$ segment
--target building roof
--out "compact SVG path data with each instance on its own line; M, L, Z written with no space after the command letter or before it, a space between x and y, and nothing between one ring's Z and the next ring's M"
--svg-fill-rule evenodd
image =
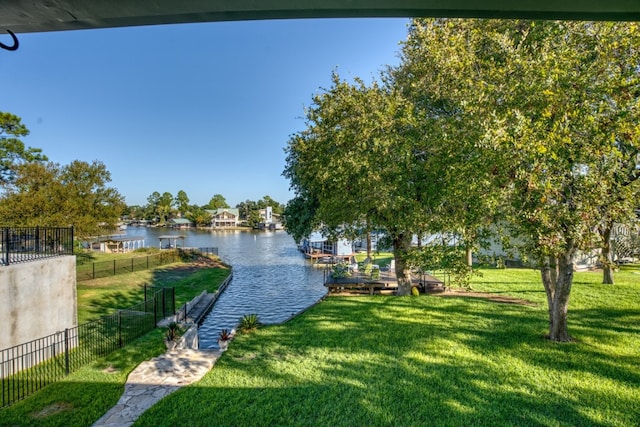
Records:
M239 209L237 208L220 208L212 210L205 210L212 215L216 216L226 212L236 216L239 216Z
M328 18L361 17L456 17L550 19L619 20L640 21L640 2L636 0L540 0L534 1L492 0L349 0L259 0L180 0L130 1L116 0L13 0L0 2L0 29L9 29L16 33L70 30L197 22L229 21L267 19Z
M175 224L190 224L193 222L185 218L174 218L176 219L172 219L169 221Z

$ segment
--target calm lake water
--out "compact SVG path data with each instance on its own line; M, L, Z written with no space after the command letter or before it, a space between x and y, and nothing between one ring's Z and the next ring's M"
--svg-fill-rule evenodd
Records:
M199 334L200 348L217 348L217 335L221 328L234 328L243 315L256 313L263 324L284 322L292 315L308 307L318 301L326 292L323 282L323 270L312 266L297 249L294 241L285 231L222 231L200 230L176 230L160 228L128 227L126 236L144 236L146 246L159 246L159 236L180 234L185 236L184 242L179 244L185 247L217 247L222 260L233 266L233 279L223 294L219 297L212 310L202 323Z

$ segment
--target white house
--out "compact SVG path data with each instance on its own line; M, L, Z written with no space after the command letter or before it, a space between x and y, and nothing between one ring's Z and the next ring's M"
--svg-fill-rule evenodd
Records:
M222 228L237 227L239 224L239 208L219 208L214 210L208 210L206 211L212 215L212 221L211 226L215 228Z

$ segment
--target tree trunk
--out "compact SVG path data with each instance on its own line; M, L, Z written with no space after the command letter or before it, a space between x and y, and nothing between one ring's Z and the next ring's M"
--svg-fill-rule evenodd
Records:
M611 248L611 240L612 224L608 222L601 231L602 245L601 252L603 267L603 284L614 284L613 269L612 253Z
M372 244L371 236L371 232L367 231L366 236L367 254L367 258L371 259L371 242Z
M467 264L469 267L473 267L473 251L471 246L467 244L466 249L466 258Z
M410 295L412 286L410 268L407 264L407 254L410 247L410 237L408 238L403 234L392 237L394 250L395 267L398 284L397 296Z
M568 333L568 326L567 319L569 298L573 279L575 250L573 247L556 260L552 259L546 259L541 270L541 275L547 298L549 317L549 339L554 341L565 342L572 340Z

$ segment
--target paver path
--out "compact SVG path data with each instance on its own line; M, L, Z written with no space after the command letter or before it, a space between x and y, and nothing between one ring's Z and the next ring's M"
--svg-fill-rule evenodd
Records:
M140 415L158 401L181 387L192 383L202 378L211 368L220 355L220 350L173 349L163 355L142 363L131 372L125 385L125 390L118 403L92 426L97 427L124 427L131 426Z

